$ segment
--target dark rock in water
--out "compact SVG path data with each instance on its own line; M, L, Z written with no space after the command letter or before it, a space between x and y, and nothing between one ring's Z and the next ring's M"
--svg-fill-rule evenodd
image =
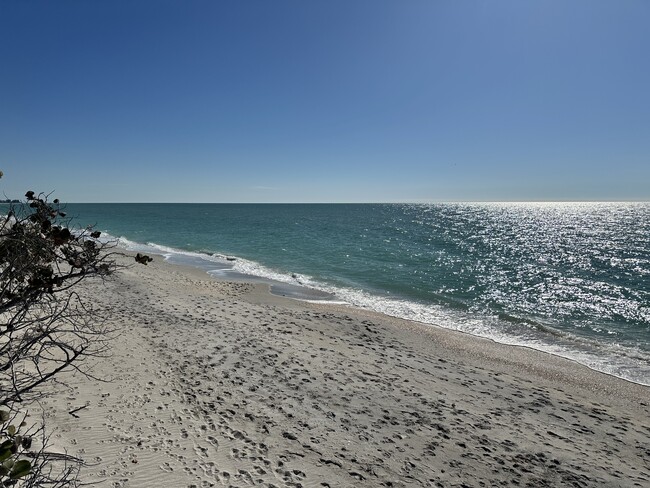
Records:
M228 261L236 261L236 258L234 257L227 256L226 259Z
M296 273L292 273L292 275L291 275L293 279L295 279L297 283L301 285L303 284L299 279L297 274Z

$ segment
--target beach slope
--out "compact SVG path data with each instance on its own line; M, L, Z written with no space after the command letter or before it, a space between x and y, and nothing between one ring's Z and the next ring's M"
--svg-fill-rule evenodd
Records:
M592 371L569 361L527 349L496 344L488 340L340 306L305 303L269 295L264 285L215 281L199 270L171 265L158 258L151 265L128 268L106 283L92 283L82 293L110 312L110 322L122 332L112 343L112 356L87 364L101 381L72 374L65 376L69 387L44 403L49 428L54 428L55 446L87 461L80 475L85 482L108 481L102 486L131 487L285 486L289 487L408 486L418 487L540 486L613 487L650 486L650 389Z

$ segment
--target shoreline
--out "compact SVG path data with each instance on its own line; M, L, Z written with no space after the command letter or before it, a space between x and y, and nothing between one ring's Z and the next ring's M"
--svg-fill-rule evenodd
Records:
M540 375L551 377L553 371L560 371L571 370L570 374L565 375L567 382L574 382L576 373L585 378L586 382L591 385L615 384L619 382L623 382L641 390L646 389L650 396L650 386L635 382L619 376L594 369L573 359L548 352L525 345L503 343L488 337L484 337L460 330L452 329L437 325L396 317L382 313L357 307L349 304L337 304L329 302L307 302L325 309L332 308L344 313L371 318L390 324L399 329L408 330L413 333L430 337L430 340L438 340L442 337L446 338L446 347L451 347L455 350L472 350L483 355L483 359L488 359L497 363L502 362L510 366L518 366ZM525 356L535 357L540 360L531 364L526 364ZM287 299L305 302L301 299L286 297ZM517 359L508 359L512 355ZM577 373L582 370L589 373Z
M393 315L387 311L375 310L366 306L352 303L341 299L333 299L336 295L332 292L322 290L301 282L291 283L282 281L269 277L241 273L228 268L220 268L216 270L210 270L208 266L199 264L196 260L211 264L218 264L205 258L227 258L228 262L225 266L230 266L240 258L215 254L209 255L198 252L171 250L165 251L152 247L151 252L159 256L169 263L175 266L185 266L202 270L211 278L221 281L232 281L250 283L260 283L268 286L268 293L279 297L298 300L304 302L322 303L327 305L347 307L351 310L362 311L402 321L420 324L425 327L431 327L459 333L486 340L509 347L521 347L573 362L596 372L642 386L650 387L650 379L646 382L634 380L614 372L602 370L603 364L590 365L574 356L580 351L570 350L564 351L562 345L558 351L549 350L553 345L541 343L536 346L522 342L516 336L510 337L505 335L503 341L494 336L484 335L471 331L450 327L446 327L437 323ZM169 260L170 255L180 260L176 262Z
M641 486L650 481L647 457L650 452L650 389L541 351L501 344L485 338L340 305L299 301L269 294L267 285L219 281L199 269L168 263L160 257L146 267L129 267L107 284L94 283L86 290L114 312L113 323L124 331L113 343L113 357L100 360L93 367L111 374L112 384L68 374L69 390L47 400L48 425L56 426L55 441L59 446L96 464L83 469L82 481L109 480L113 487L186 486L472 486L518 482L522 485ZM66 412L83 404L87 405L75 420Z

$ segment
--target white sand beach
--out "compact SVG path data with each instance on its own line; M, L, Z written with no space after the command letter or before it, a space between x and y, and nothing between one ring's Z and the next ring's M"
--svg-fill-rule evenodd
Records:
M125 269L107 283L94 283L83 292L97 304L112 309L111 323L122 331L112 344L112 355L87 365L104 382L70 373L65 378L70 388L43 403L56 446L87 461L80 474L83 481L111 487L207 487L211 486L318 487L446 487L539 486L608 487L650 486L650 389L590 370L573 362L524 348L508 346L454 332L335 305L307 303L269 295L266 285L215 281L200 270L167 264L158 256L152 264ZM74 417L67 412L83 406Z

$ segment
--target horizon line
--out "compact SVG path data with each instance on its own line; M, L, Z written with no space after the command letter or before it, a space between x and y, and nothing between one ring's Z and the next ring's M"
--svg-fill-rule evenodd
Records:
M441 204L464 203L468 204L487 203L525 203L548 204L571 203L590 203L594 204L601 203L650 203L650 199L636 200L625 200L622 199L618 200L443 200L411 201L407 200L391 201L354 201L332 202L325 201L313 202L263 202L245 201L241 202L231 201L210 201L194 202L172 201L99 201L96 202L80 201L61 202L65 204L170 204L189 205L193 204L198 205L212 204L235 205L237 204L246 205L350 205L354 204L361 205L402 204L419 204L423 205L432 204Z

